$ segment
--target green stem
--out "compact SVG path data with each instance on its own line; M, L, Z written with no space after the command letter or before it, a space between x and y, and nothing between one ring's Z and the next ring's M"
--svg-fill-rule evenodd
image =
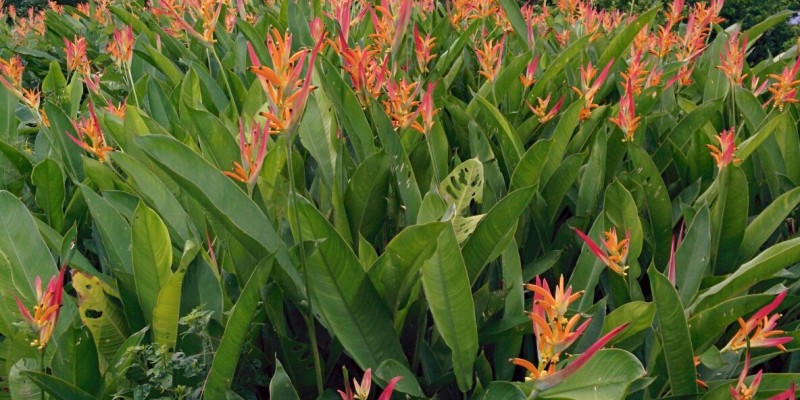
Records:
M294 229L297 235L301 266L303 274L305 297L307 302L308 312L304 317L306 321L310 338L315 372L318 395L321 396L324 390L323 385L321 362L316 334L315 321L312 309L312 301L310 297L310 284L304 247L304 241L302 231L300 224L300 218L296 202L296 186L292 158L293 141L294 137L291 131L287 136L287 164L290 183L289 198L289 207L296 225Z
M211 46L210 48L210 52L217 63L219 67L219 71L222 76L227 91L230 99L230 103L233 108L235 116L239 117L239 111L235 99L236 99L232 91L229 81L225 72L223 64L220 59L216 51L215 47Z
M441 183L442 179L441 173L438 169L438 167L431 142L431 138L432 132L429 132L424 139L425 139L429 152L431 159L431 164L434 175L435 182L438 188L438 184Z
M45 350L43 347L41 351L40 349L40 371L43 375L46 372L44 363L45 357ZM45 400L45 391L41 388L40 389L41 400Z
M133 94L135 104L137 108L141 109L138 97L135 86L135 83L132 77L131 69L129 65L125 67L127 77L130 84L131 90L132 96Z

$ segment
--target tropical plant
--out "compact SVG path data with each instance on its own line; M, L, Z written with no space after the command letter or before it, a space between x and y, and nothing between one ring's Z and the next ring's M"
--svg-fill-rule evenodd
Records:
M735 21L722 22L723 1L687 5L681 0L639 12L595 9L589 1L561 0L552 6L504 0L265 1L101 0L21 14L0 6L0 82L0 397L71 399L108 398L370 398L504 399L549 398L795 398L798 345L797 299L800 250L795 221L800 200L799 43L753 66L745 58L766 32L790 16L781 12L744 31Z

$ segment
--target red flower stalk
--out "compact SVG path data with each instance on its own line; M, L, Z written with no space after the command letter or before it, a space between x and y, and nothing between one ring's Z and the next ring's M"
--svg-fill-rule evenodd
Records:
M677 241L673 234L672 240L668 268L667 276L669 280L674 286L676 283L676 253L677 247L682 243L683 239L684 227L682 223L678 234Z
M579 96L585 99L585 105L580 115L580 120L586 120L593 109L598 107L598 105L594 103L594 98L605 81L613 64L614 60L611 59L596 79L593 78L597 75L597 70L590 61L586 67L580 67L581 77L581 88L573 87L572 88Z
M413 35L414 39L415 52L417 60L417 66L420 73L424 73L427 72L427 65L437 56L431 52L434 46L435 38L431 37L430 33L423 39L419 32L417 25L414 25Z
M225 175L244 183L251 187L254 185L262 168L267 146L268 139L270 132L268 124L264 124L263 129L260 124L253 124L250 129L250 141L248 142L245 136L245 128L243 123L240 119L239 124L239 146L241 162L233 162L234 168L234 172L224 171Z
M520 76L520 80L522 84L525 88L529 88L531 86L536 82L535 75L537 68L540 56L538 53L533 59L527 66L524 74Z
M429 83L426 91L422 95L421 100L418 107L417 112L422 118L423 124L421 125L416 120L411 124L411 128L419 132L427 135L431 130L434 124L433 118L438 111L433 103L433 91L436 85L435 83Z
M85 76L90 73L89 61L87 55L87 43L85 38L75 36L73 42L63 38L65 46L66 60L68 71L72 72L76 71L80 74Z
M787 103L796 103L800 100L797 99L797 89L800 84L800 80L796 79L800 68L800 56L798 56L792 68L785 67L780 75L776 74L770 74L769 77L777 81L772 84L768 90L772 93L772 98L766 103L772 102L774 108L778 108L781 112Z
M716 67L723 71L732 85L742 86L744 78L748 75L742 73L745 60L745 53L749 39L745 36L740 44L739 38L739 32L735 31L729 35L729 39L726 43L724 52L720 54L720 64Z
M15 297L18 308L25 320L38 334L38 339L31 342L31 346L36 346L39 350L43 350L51 338L53 331L57 322L62 302L63 294L63 282L66 269L66 265L62 265L57 276L51 278L48 284L46 291L42 292L42 284L41 279L38 275L35 280L36 300L36 304L33 309L33 314L25 307L19 297Z
M741 161L733 156L736 149L735 142L735 132L734 128L729 128L731 129L725 130L714 138L719 142L720 146L718 149L715 145L708 144L707 146L710 150L712 156L715 160L718 167L721 170L731 163L737 163Z
M750 353L747 351L744 366L741 372L736 387L729 387L732 398L736 400L749 400L754 399L761 381L762 379L763 370L760 370L753 379L749 388L744 382L750 367Z
M730 350L734 351L745 348L766 347L776 347L786 352L786 348L782 345L791 341L793 337L774 337L784 334L784 331L775 329L778 320L782 314L775 314L768 316L782 301L788 295L785 289L775 297L773 301L758 311L746 321L739 317L740 328L722 351Z
M398 130L402 130L410 126L417 116L413 110L421 103L415 99L418 97L418 82L408 82L404 77L399 81L390 80L386 85L387 100L383 102L384 108L388 116L391 117L393 126Z
M113 36L114 40L109 42L107 46L107 51L112 59L119 68L123 65L129 66L132 60L133 48L135 39L134 38L132 27L128 26L120 30L114 29Z
M480 47L476 47L475 51L480 68L479 73L487 79L487 80L492 81L496 78L502 63L503 53L506 38L505 34L498 43L491 39L489 40L482 39Z
M106 159L106 153L114 150L113 148L106 145L104 135L101 129L92 104L90 101L89 106L90 116L79 121L73 120L72 125L78 137L76 137L67 132L68 137L80 147L89 153L95 156L98 160L103 161Z
M602 250L593 240L577 228L573 228L576 234L584 241L595 256L613 271L621 276L625 276L628 268L626 264L628 254L630 238L630 231L626 231L626 238L619 242L615 227L603 234L605 238L602 242L606 250Z
M624 133L623 142L629 141L633 141L635 132L639 125L640 117L636 117L635 108L635 104L633 94L634 90L632 81L628 80L624 93L620 100L619 111L616 117L610 117L610 121L618 126Z
M365 371L360 384L355 378L353 379L354 393L348 381L345 378L345 390L344 392L340 390L338 392L343 400L366 400L369 396L371 388L372 373L370 367ZM398 381L402 380L402 376L397 376L390 380L377 400L389 400Z
M544 100L537 97L538 106L535 107L530 104L527 104L533 113L538 119L541 124L545 123L555 117L563 104L566 96L562 96L556 104L547 112L547 107L549 104L551 98L551 94L549 94Z

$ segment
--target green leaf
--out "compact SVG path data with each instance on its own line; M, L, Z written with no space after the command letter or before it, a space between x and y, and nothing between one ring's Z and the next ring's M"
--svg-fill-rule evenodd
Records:
M655 18L661 8L660 6L652 8L640 15L632 22L624 24L624 29L620 32L614 35L613 38L601 55L596 64L598 68L604 68L610 60L618 59L626 53L626 51L635 38L642 30L646 26Z
M553 143L550 146L547 162L544 165L541 175L541 182L547 182L562 163L567 147L575 129L580 122L580 113L584 106L584 100L578 100L570 105L563 113L556 126L552 136Z
M634 301L622 305L604 317L601 335L604 335L620 325L626 324L630 324L624 331L614 338L614 342L620 342L635 335L640 332L651 327L654 318L656 313L656 308L655 304L651 302Z
M498 202L482 219L469 239L463 244L463 256L471 284L475 283L486 264L500 256L515 232L518 220L526 209L536 193L536 187L532 186L513 191Z
M188 269L200 250L193 242L186 242L182 257L177 269L174 273L169 270L168 280L161 285L155 306L153 310L153 336L155 342L167 346L168 349L174 349L177 341L179 316L181 305L181 296L184 278Z
M382 363L375 372L374 376L379 380L387 382L400 375L403 378L395 385L395 391L417 397L423 397L424 395L420 386L414 373L401 363L395 360L389 359Z
M115 152L111 154L111 161L127 175L126 183L130 185L137 195L158 213L164 217L163 221L169 230L170 236L174 237L177 243L181 243L191 239L196 242L200 241L200 236L186 211L166 185L154 173L149 170L139 161L125 153Z
M607 229L615 227L617 231L618 237L624 236L626 231L630 231L630 238L628 260L636 260L641 253L643 242L643 230L641 221L639 218L635 200L629 191L616 179L606 189L604 200L604 213L607 221L606 225Z
M754 45L759 36L792 17L794 13L790 10L783 10L768 17L762 21L746 30L741 36L744 37L749 38L750 41L748 45L748 49Z
M289 377L280 361L276 357L275 362L276 364L274 373L269 384L269 392L270 398L276 399L295 400L300 400L300 399Z
M787 124L793 126L794 124L789 113L782 113L781 114L762 123L756 132L749 138L740 144L735 155L743 161L747 159L762 143L776 131L781 124Z
M115 303L111 301L107 292L99 278L82 273L77 273L72 276L72 285L81 300L79 304L79 313L81 320L90 330L98 351L106 361L112 360L121 348L128 335L128 328L123 315Z
M738 257L739 261L745 261L750 259L757 253L759 249L782 224L789 215L800 203L800 188L795 188L783 194L775 199L762 210L748 225L744 233L742 244Z
M584 36L573 42L569 47L559 54L557 58L548 65L544 66L544 73L534 85L527 98L534 101L537 97L542 97L546 88L553 87L555 80L558 76L566 67L572 63L574 58L582 54L585 50L590 38L589 34Z
M140 345L149 327L146 327L141 330L129 336L119 347L117 352L111 359L103 377L105 384L103 395L104 398L110 397L126 384L127 380L125 373L134 361L135 356L127 351L129 348Z
M453 368L459 389L463 392L470 390L473 384L473 367L478 348L478 334L470 282L454 230L446 228L439 236L437 249L433 256L422 264L422 284L436 328L451 351Z
M472 202L478 203L482 203L484 185L483 164L477 159L468 159L453 169L438 186L440 194L446 203L454 207L454 215L460 215L466 211Z
M7 143L13 143L17 135L17 119L15 114L19 99L14 94L4 87L0 89L0 122L0 141Z
M43 395L41 390L29 377L26 372L39 370L39 362L31 358L24 358L18 360L10 369L8 376L8 388L12 399L27 400L40 400Z
M700 295L692 306L690 311L695 314L744 293L752 286L764 280L773 278L776 273L795 264L800 261L800 238L795 238L775 245L765 250L751 260L737 268L734 272L722 281L711 287Z
M692 343L683 307L677 292L666 277L651 267L648 271L658 318L658 330L661 341L668 372L671 391L674 395L693 395L697 393L696 374L693 357Z
M432 256L437 247L437 239L447 224L438 222L432 222L422 225L414 225L400 231L388 244L381 258L386 259L385 261L379 260L375 262L368 272L368 276L386 303L396 312L405 303L412 286L419 282L418 278L423 263Z
M269 276L275 259L270 256L261 260L247 279L246 283L236 303L231 310L222 338L213 359L204 387L204 396L211 398L222 398L226 392L231 386L245 340L261 299L261 291Z
M524 152L524 147L517 133L514 129L500 112L497 106L491 103L483 97L476 95L475 99L485 112L491 117L489 120L494 126L485 127L488 131L494 131L498 134L494 135L500 143L506 166L508 171L514 171L516 168Z
M712 229L711 258L715 273L722 274L732 272L737 266L738 251L741 245L747 223L749 198L747 177L739 167L729 165L719 174L720 186L717 198L711 208L711 225Z
M131 254L133 266L133 271L138 299L146 322L151 325L154 321L153 311L156 306L160 290L165 286L172 276L172 247L167 229L158 214L140 202L135 210L132 222L132 233Z
M519 4L517 1L509 0L499 0L500 5L504 11L506 16L511 24L514 30L522 41L524 43L528 42L527 24L520 10Z
M307 259L307 271L310 284L309 288L314 308L326 321L327 325L349 354L359 365L362 369L376 368L386 359L394 359L408 365L391 321L391 316L374 287L361 266L356 256L343 239L317 209L302 198L295 203L301 221L294 221L293 226L301 226L302 236L306 241L316 241L316 249Z
M722 109L722 99L715 100L707 101L695 108L679 121L679 123L668 133L661 140L661 144L652 155L652 159L658 168L660 172L664 172L672 161L673 157L672 147L682 150L698 130L699 130L711 120L720 118L720 113Z
M702 278L706 273L710 263L711 239L710 213L707 206L703 206L696 214L689 227L682 243L677 249L675 257L676 283L680 293L681 302L688 305L699 289Z
M523 187L527 187L540 184L539 180L541 172L549 157L549 151L553 141L551 140L540 140L535 143L529 148L520 161L513 173L509 190L512 191Z
M95 399L95 397L72 384L62 379L40 372L28 370L20 373L32 381L38 386L56 399L65 400L86 400Z
M166 136L149 135L137 139L141 148L179 184L181 188L198 201L222 223L247 250L255 257L262 257L267 254L274 254L283 271L288 275L297 288L302 287L299 275L283 243L279 238L271 222L251 199L232 181L187 147L174 139Z
M602 400L623 399L626 395L627 390L635 380L645 375L644 368L636 357L626 351L617 349L602 349L580 369L557 386L541 393L537 398L550 399L562 399L587 400L591 399Z
M523 391L513 384L509 382L499 381L495 381L490 383L483 394L480 398L482 400L525 400L527 397Z
M81 324L71 323L64 333L57 337L55 341L55 351L50 363L52 375L78 388L97 388L101 377L97 350L89 329ZM73 315L69 316L70 320L74 319ZM66 314L60 314L59 319Z
M372 155L362 162L350 180L345 195L344 202L353 238L357 239L361 233L368 240L373 239L379 232L386 219L387 201L386 196L390 183L389 158L382 150Z
M655 256L656 265L667 265L669 258L672 229L672 207L666 186L656 166L648 154L643 148L634 145L629 147L628 152L634 164L637 179L642 187L654 243L656 249Z

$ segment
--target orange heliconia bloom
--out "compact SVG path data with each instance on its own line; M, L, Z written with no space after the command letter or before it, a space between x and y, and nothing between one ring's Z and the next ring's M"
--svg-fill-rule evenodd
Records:
M583 110L581 110L580 117L581 120L587 120L592 110L598 107L598 104L594 103L594 98L605 81L607 77L614 60L611 59L596 79L597 70L590 61L586 67L580 67L581 81L581 89L573 86L572 88L579 96L585 99L585 104Z
M733 127L728 130L724 130L714 138L719 142L720 146L718 149L715 145L708 144L707 146L710 150L712 156L715 160L718 168L721 170L731 163L739 163L739 159L734 158L734 153L736 149L735 142L735 131Z
M75 71L80 74L85 76L90 73L90 67L87 55L87 45L86 38L82 37L78 38L76 35L72 42L63 37L63 41L65 45L66 61L68 71L72 72Z
M744 383L750 368L750 353L747 352L744 365L739 377L736 388L732 387L729 388L732 399L739 400L753 400L756 394L762 378L763 370L760 370L753 379L749 387Z
M431 37L429 32L424 39L420 34L417 25L414 25L413 35L414 37L415 54L417 59L417 66L420 73L424 73L427 72L427 66L436 56L432 51L436 39Z
M575 328L581 317L579 313L567 318L568 306L580 297L584 292L572 293L571 286L565 289L563 274L553 295L546 280L536 276L534 284L527 284L526 288L534 293L532 310L529 316L533 324L533 330L536 341L538 363L534 363L525 359L513 358L511 362L528 370L529 374L525 381L532 380L539 390L545 390L558 384L581 368L591 357L617 335L626 328L627 324L619 326L601 338L582 354L564 368L557 370L557 365L560 360L561 353L574 343L591 322L591 317Z
M384 108L388 116L392 119L392 123L395 129L402 130L410 126L417 116L414 110L419 105L419 101L415 100L418 96L418 82L408 82L404 76L400 81L389 80L386 85L387 100L383 101Z
M429 134L434 124L433 118L438 111L433 104L433 91L435 87L435 83L429 83L426 91L422 94L417 111L417 113L422 118L423 124L421 124L415 120L411 125L411 128L421 133L425 134Z
M613 271L621 276L625 276L628 268L627 261L630 239L630 231L626 231L626 236L624 240L619 241L617 234L616 229L612 228L608 231L604 232L604 239L602 243L606 250L602 250L594 241L581 231L576 228L572 228L576 233L588 246L596 257Z
M535 73L537 69L540 56L538 53L533 59L527 66L524 74L520 76L520 80L522 84L526 89L533 85L536 81L535 77Z
M797 99L797 89L800 85L800 79L797 79L798 72L800 72L800 56L798 56L792 68L785 67L780 75L776 74L770 74L769 77L777 81L767 89L773 94L769 101L773 102L773 107L783 111L784 106L788 103L796 103L800 100Z
M724 52L720 54L720 64L716 67L723 71L732 85L742 86L744 78L748 75L742 73L745 61L745 52L747 47L748 39L746 35L741 42L739 40L739 32L735 31L729 35L729 39L726 43Z
M634 93L633 82L629 80L626 85L624 93L620 100L618 115L610 118L610 121L618 126L623 132L624 136L622 140L624 141L633 141L636 129L638 128L641 117L637 117L635 111Z
M367 400L369 397L371 389L372 373L369 367L364 373L364 374L360 383L353 377L353 385L352 389L347 379L347 374L345 371L345 391L337 390L342 400ZM402 376L396 376L389 381L379 396L377 400L388 400L390 399L396 385L402 378Z
M262 66L252 46L248 42L248 51L253 64L250 69L255 74L268 97L270 102L269 107L270 111L259 113L269 121L270 129L276 132L285 132L290 131L296 127L304 109L311 89L310 82L314 64L317 55L326 41L326 35L320 19L311 20L310 26L311 34L316 42L306 63L307 50L301 50L292 54L292 41L290 33L281 34L277 29L273 28L272 33L267 39L267 46L271 59L272 67ZM306 66L306 76L301 77L302 69Z
M89 106L90 117L77 121L73 120L72 125L77 135L77 137L67 132L69 138L84 150L93 155L100 161L105 161L107 153L114 150L112 147L106 145L104 135L101 129L92 104L90 101Z
M113 115L123 120L125 119L125 115L126 109L127 104L125 100L123 100L116 105L109 101L107 105L104 109Z
M781 316L781 314L774 314L769 317L769 313L776 309L786 296L788 291L784 290L776 296L774 300L759 310L752 316L746 320L739 318L739 322L740 328L729 342L721 351L730 350L736 351L744 348L765 347L776 347L783 351L786 351L784 344L792 341L792 337L787 336L781 337L774 337L774 336L786 334L781 330L776 330L777 321Z
M270 132L269 127L266 123L262 128L260 124L253 124L250 129L250 142L245 137L245 129L242 120L239 123L239 143L240 155L242 163L237 162L233 162L234 168L234 172L222 172L227 176L251 186L255 183L262 168L266 151L268 139Z
M487 80L494 80L501 67L506 36L504 35L502 39L498 42L492 39L488 40L485 39L481 40L480 47L476 47L475 50L480 69L479 73L484 76Z
M115 29L113 33L113 39L115 40L109 42L106 48L110 56L117 66L120 67L123 65L129 66L131 62L132 58L134 43L134 37L132 27L128 26L120 30Z
M563 104L566 96L562 96L558 102L548 111L547 108L549 104L551 98L551 94L548 94L544 100L538 97L537 98L538 106L535 107L530 104L527 104L533 113L538 119L541 124L545 123L555 117Z
M15 55L7 60L0 58L0 82L11 91L14 91L14 88L20 88L22 81L22 75L24 71L24 67L20 58L19 55Z
M18 308L25 320L38 334L38 339L31 342L31 346L36 346L39 350L43 350L51 338L54 329L59 315L63 297L63 282L66 269L66 266L62 266L57 276L51 278L45 291L42 291L42 282L39 276L35 277L36 304L33 309L33 314L27 309L19 298L15 297Z
M361 104L366 106L368 102L379 97L382 91L384 85L388 78L388 73L386 66L388 63L388 55L384 56L383 60L376 58L378 51L369 44L363 47L357 46L353 48L344 48L341 53L343 59L344 69L348 74L352 85Z

